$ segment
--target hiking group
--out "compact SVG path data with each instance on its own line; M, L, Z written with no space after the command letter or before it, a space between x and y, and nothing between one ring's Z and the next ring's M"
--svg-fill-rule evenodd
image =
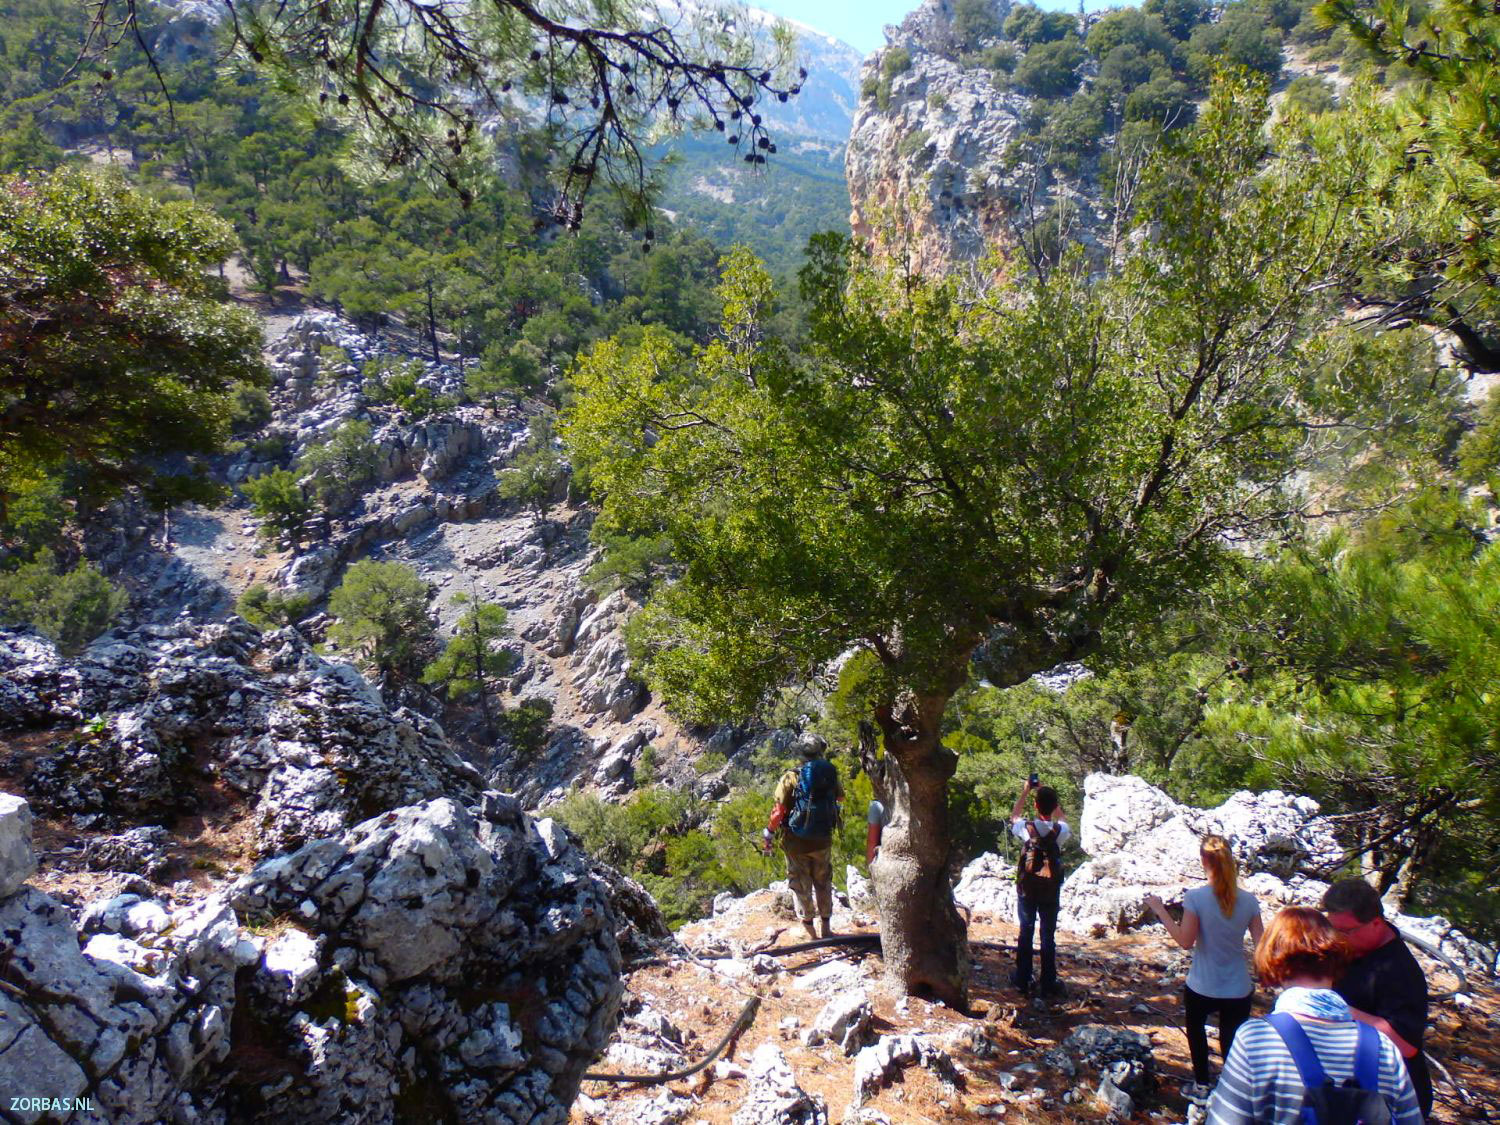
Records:
M1285 908L1266 924L1256 897L1238 885L1238 865L1229 839L1208 834L1199 846L1206 883L1184 891L1180 918L1155 894L1145 900L1177 945L1193 954L1183 990L1184 1022L1194 1079L1182 1089L1189 1101L1206 1107L1206 1125L1420 1125L1432 1109L1433 1089L1422 1046L1428 1005L1425 975L1399 932L1384 917L1379 893L1361 878L1331 884L1319 909ZM781 775L763 845L768 853L779 830L797 914L810 937L832 936L832 842L844 796L837 769L824 758L825 742L805 734L798 744L803 764ZM1072 836L1056 792L1031 775L1012 808L1010 831L1022 843L1016 871L1018 939L1011 984L1024 993L1032 990L1035 940L1040 929L1037 992L1050 998L1066 994L1057 972L1056 932L1064 873L1063 848ZM890 812L881 801L871 801L865 858L873 862ZM1280 991L1268 1016L1251 1018L1255 994L1251 964L1263 985ZM1206 1021L1217 1014L1222 1073L1213 1085ZM1255 949L1247 959L1246 934Z

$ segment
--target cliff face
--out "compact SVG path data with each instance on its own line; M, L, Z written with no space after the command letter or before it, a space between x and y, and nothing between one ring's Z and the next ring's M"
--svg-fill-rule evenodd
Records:
M1067 178L1023 150L1034 99L1014 89L1003 89L955 31L950 0L927 0L898 26L886 27L887 44L863 63L861 93L846 154L846 173L852 205L851 224L856 237L869 237L877 228L898 218L913 230L915 266L923 272L941 272L978 259L993 248L1009 253L1020 249L1028 231L1054 207L1065 206L1072 234L1089 244L1106 222L1089 169ZM1010 0L994 0L997 19L1002 22L1011 9Z

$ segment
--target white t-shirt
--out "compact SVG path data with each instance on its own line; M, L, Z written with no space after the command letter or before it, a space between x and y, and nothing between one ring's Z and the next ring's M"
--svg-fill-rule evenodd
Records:
M1039 835L1044 835L1055 825L1057 829L1056 839L1059 847L1063 846L1071 836L1071 832L1065 820L1048 821L1039 817L1032 821ZM1027 822L1025 818L1015 818L1012 823L1013 835L1023 841L1029 839L1029 834L1026 827Z

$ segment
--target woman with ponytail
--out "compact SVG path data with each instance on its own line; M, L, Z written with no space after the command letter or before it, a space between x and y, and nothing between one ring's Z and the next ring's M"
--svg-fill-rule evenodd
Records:
M1194 1073L1194 1087L1186 1092L1191 1100L1207 1097L1210 1078L1206 1021L1211 1013L1218 1012L1221 1057L1227 1057L1237 1029L1249 1018L1253 989L1243 941L1247 929L1258 945L1264 931L1257 898L1237 885L1238 867L1228 841L1219 835L1208 835L1201 842L1200 856L1208 883L1185 892L1182 921L1175 921L1160 898L1151 894L1145 901L1181 948L1193 951L1192 962L1184 989L1186 1027Z

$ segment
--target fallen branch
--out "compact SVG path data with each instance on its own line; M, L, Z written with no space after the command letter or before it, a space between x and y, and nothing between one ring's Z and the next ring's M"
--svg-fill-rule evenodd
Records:
M731 1028L707 1056L689 1068L653 1075L609 1074L586 1072L582 1079L589 1081L648 1084L660 1084L689 1077L702 1070L715 1060L736 1038L751 1026L758 1011L761 1001L760 996L751 996Z

